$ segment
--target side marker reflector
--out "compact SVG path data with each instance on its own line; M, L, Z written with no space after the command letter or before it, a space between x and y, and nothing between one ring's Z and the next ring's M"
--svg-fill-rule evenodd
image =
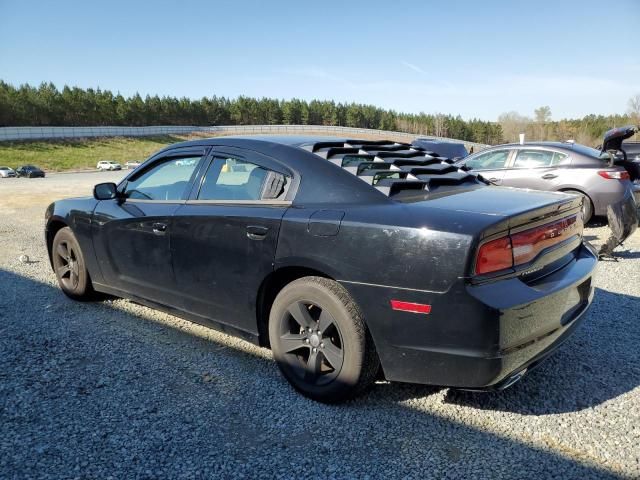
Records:
M431 310L431 305L427 304L422 304L406 302L395 300L391 300L390 302L393 310L414 313L430 314Z

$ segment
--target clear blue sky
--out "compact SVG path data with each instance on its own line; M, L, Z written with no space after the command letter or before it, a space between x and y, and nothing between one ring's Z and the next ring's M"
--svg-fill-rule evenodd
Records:
M616 2L572 1L376 1L226 1L54 1L0 0L0 78L12 84L52 81L61 88L64 84L107 89L127 95L136 93L196 97L215 95L233 97L240 95L364 102L408 112L448 113L493 120L503 111L515 110L530 116L538 105L550 105L554 119L577 117L590 113L624 113L630 96L640 93L640 0L621 0Z

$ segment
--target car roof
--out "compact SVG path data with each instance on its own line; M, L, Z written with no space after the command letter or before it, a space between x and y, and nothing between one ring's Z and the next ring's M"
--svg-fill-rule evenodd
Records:
M436 139L426 138L421 138L419 137L414 140L414 142L420 141L421 142L426 142L434 144L450 144L463 145L465 144L461 141L449 140Z
M455 185L476 186L479 182L475 176L460 170L448 159L418 146L384 139L372 140L324 136L271 135L250 135L248 136L217 137L194 140L171 145L163 151L177 148L210 146L243 148L264 154L282 162L299 173L302 178L320 179L326 176L331 179L331 196L342 201L376 200L381 193L387 197L419 196L431 191ZM313 180L308 182L303 192L305 198L318 199L327 197L326 181Z
M524 144L516 143L509 143L496 145L490 148L502 148L506 147L513 148L540 147L547 147L563 149L572 150L576 144L572 142L545 141L539 141L537 142L525 142Z

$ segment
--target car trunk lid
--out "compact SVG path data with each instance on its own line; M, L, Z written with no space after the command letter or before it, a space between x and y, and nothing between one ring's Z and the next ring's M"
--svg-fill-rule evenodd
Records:
M582 200L579 196L553 192L548 192L502 187L482 187L420 202L424 207L450 210L468 213L484 218L483 226L475 241L477 246L470 270L473 277L482 281L507 275L518 275L529 276L535 273L537 278L548 272L555 271L564 258L564 265L572 259L582 243L583 224L581 210ZM489 262L497 261L498 268L493 270L479 267L478 262L483 262L481 255L485 246L489 246L487 258Z
M623 141L636 133L637 129L635 126L626 126L609 130L605 133L602 146L602 152L609 152L613 164L623 167L629 174L631 181L640 180L640 161L629 158L624 149Z

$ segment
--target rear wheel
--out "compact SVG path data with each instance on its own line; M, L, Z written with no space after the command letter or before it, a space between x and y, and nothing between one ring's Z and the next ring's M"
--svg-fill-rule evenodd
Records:
M583 219L583 223L586 225L591 219L593 215L593 204L589 196L577 190L566 190L563 192L573 194L581 196L583 200L582 211Z
M77 240L69 227L66 227L59 230L55 235L52 246L52 260L55 273L60 287L65 294L71 298L78 300L85 300L91 298L94 293L81 249Z
M373 342L368 332L361 312L346 290L335 281L320 277L304 277L285 286L277 296L271 309L269 323L269 337L274 357L281 371L293 387L309 398L328 403L343 401L360 393L373 383L380 366Z

